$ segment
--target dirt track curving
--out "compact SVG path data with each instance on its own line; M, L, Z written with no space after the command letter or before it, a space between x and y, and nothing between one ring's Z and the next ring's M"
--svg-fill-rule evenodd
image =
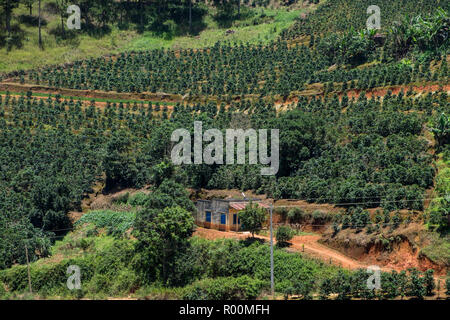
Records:
M311 257L316 258L325 262L351 270L364 268L365 269L370 266L370 264L357 260L318 242L322 235L303 235L301 236L296 236L290 241L291 245L287 250L290 251L304 253ZM194 235L211 240L224 238L239 239L244 239L251 236L249 233L229 232L220 231L212 229L206 229L198 226ZM394 270L398 272L405 269L400 265L396 266L390 265L388 266L380 266L380 270L389 272ZM256 235L255 237L269 242L270 238L266 236ZM442 277L436 274L435 279L441 279Z
M303 252L312 257L325 261L325 262L340 266L347 269L367 268L368 265L346 256L343 254L337 251L327 247L319 243L320 235L306 235L302 236L296 236L291 240L291 245L288 250L296 252ZM194 235L211 240L224 238L243 239L250 237L251 235L247 233L225 232L212 229L206 229L198 226ZM269 237L256 235L257 238L269 241ZM382 268L382 270L389 271L393 269L387 268Z

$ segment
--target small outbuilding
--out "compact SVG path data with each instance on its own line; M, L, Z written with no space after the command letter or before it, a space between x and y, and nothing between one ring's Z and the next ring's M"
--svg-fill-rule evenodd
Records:
M239 231L241 224L239 216L239 212L244 210L247 205L251 202L265 209L269 208L269 204L263 203L261 199L213 199L211 200L198 200L196 203L197 212L195 217L196 224L202 227L220 230L223 231Z

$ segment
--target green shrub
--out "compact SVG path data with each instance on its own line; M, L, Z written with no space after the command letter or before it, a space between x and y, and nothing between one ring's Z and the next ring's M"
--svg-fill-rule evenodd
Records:
M144 206L147 201L148 197L145 193L141 192L139 192L129 197L128 201L128 205L129 204L133 206Z
M80 267L81 273L81 279L82 283L90 280L94 272L95 268L91 260L84 258L75 258L71 259L66 259L56 264L30 264L30 273L33 291L38 292L42 292L48 294L55 291L68 290L66 286L68 277L67 273L67 268L71 265L76 265ZM28 290L28 279L27 266L19 265L9 269L3 270L0 274L1 281L5 283L11 291L16 291L20 292Z
M135 212L117 212L109 210L98 210L94 211L91 211L81 217L75 224L77 226L82 225L86 223L90 223L94 224L98 228L106 228L107 233L116 237L123 236L127 230L131 229L134 225L135 218L136 216Z
M244 300L255 299L260 295L265 283L262 281L257 279L253 279L248 276L237 277L239 278L227 277L222 277L214 279L206 279L198 281L191 285L185 288L185 292L183 295L183 299L188 300Z
M450 296L450 278L447 278L446 281L446 295L449 296Z
M139 286L140 282L138 277L134 270L128 269L120 270L115 278L113 283L111 287L111 291L113 295L133 293Z
M289 210L288 215L289 221L292 223L298 223L307 219L308 215L308 214L303 211L302 209L298 208L291 208L293 209Z
M30 266L30 272L33 291L45 296L59 296L75 298L81 298L84 294L97 295L116 295L124 293L128 293L135 290L139 284L137 276L131 268L130 268L134 253L134 243L128 240L117 240L106 244L95 254L87 254L77 258L65 259L57 263L32 263ZM6 284L11 292L23 292L28 290L28 283L27 266L23 265L18 265L0 272L0 281ZM69 276L67 273L67 269L71 264L80 267L82 289L70 291L67 287L67 280Z
M398 211L393 215L392 219L393 227L394 228L398 228L398 227L400 224L402 220L401 221L401 217Z
M424 280L425 282L426 296L432 296L435 288L435 283L433 275L434 275L434 270L430 269L425 272Z
M129 192L125 192L127 193L124 193L120 195L115 198L114 198L113 202L119 204L126 204L128 201L130 194L129 196Z
M312 214L313 224L323 224L331 219L331 217L324 212L316 210Z
M410 271L410 272L408 280L407 291L407 295L419 299L423 299L423 296L426 294L425 279L423 276L423 273L418 270L414 268L408 270Z
M0 284L0 299L4 296L6 295L6 291L3 283L1 281Z
M277 245L281 246L285 246L287 242L291 240L292 239L294 235L294 231L288 226L287 226L281 225L283 226L278 227L276 233L276 237Z
M106 275L102 274L95 274L85 287L88 293L96 295L97 294L101 293L110 292L109 291L111 287L111 282L109 278Z
M287 208L283 207L279 208L275 208L275 214L279 214L281 216L282 220L282 221L286 221L286 220L288 216L288 212Z

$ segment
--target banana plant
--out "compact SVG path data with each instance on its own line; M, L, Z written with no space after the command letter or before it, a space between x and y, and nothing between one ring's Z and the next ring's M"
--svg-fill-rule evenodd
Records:
M435 136L438 146L442 147L442 146L448 142L449 135L450 131L450 122L449 117L444 114L446 113L442 113L439 117L437 123L435 127L429 129Z

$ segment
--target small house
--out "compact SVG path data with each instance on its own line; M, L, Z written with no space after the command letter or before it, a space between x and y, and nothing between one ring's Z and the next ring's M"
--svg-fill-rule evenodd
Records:
M251 202L259 206L267 209L269 205L261 201L261 199L214 199L210 200L198 200L196 203L197 212L195 218L196 224L203 227L225 231L238 231L241 226L239 215L239 212L244 210L247 205Z

